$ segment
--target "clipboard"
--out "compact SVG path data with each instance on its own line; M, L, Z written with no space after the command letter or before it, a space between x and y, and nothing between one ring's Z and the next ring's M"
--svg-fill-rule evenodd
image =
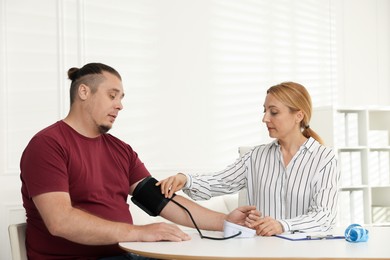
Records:
M314 240L320 240L339 239L345 239L345 236L341 235L335 235L327 233L319 233L321 232L313 233L298 232L294 232L292 233L284 233L274 236L276 237L292 241Z

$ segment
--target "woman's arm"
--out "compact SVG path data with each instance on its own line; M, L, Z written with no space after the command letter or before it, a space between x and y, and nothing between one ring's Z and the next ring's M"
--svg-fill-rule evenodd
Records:
M208 174L198 174L192 175L183 173L179 173L175 175L158 182L156 185L161 186L161 191L166 197L171 198L173 193L181 189L190 197L195 200L207 200L212 197L217 196L236 193L246 186L248 164L251 158L251 152L240 158L239 158L232 164L227 167L223 170L219 172Z

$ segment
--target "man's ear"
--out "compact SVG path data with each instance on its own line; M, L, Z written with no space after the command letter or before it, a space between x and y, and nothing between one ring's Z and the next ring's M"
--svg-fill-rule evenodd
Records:
M80 99L82 100L86 100L90 92L90 88L86 85L84 84L80 84L78 90L78 94Z

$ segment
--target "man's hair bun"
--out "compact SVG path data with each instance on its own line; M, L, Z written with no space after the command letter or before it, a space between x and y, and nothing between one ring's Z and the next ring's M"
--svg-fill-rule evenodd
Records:
M78 76L80 69L75 67L73 67L69 69L68 72L68 78L73 81L77 79L78 77Z

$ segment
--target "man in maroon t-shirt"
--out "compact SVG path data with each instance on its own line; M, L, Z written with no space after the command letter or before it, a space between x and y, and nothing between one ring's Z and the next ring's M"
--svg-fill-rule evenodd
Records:
M102 259L102 257L120 256L125 253L118 247L118 242L129 241L183 241L191 238L175 225L164 223L155 223L147 225L134 225L127 202L127 196L132 194L138 183L151 175L129 145L108 133L122 107L122 99L124 95L121 78L118 72L109 66L99 63L90 63L81 68L71 68L68 72L69 79L72 81L70 89L71 107L67 117L42 130L33 137L23 153L20 164L21 172L23 203L26 210L27 220L26 248L29 259ZM254 207L240 207L228 215L206 209L180 196L176 196L175 200L187 207L197 220L200 229L223 230L223 220L227 219L232 222L243 224L248 214L256 213ZM186 212L170 202L161 210L161 216L181 225L193 226Z

